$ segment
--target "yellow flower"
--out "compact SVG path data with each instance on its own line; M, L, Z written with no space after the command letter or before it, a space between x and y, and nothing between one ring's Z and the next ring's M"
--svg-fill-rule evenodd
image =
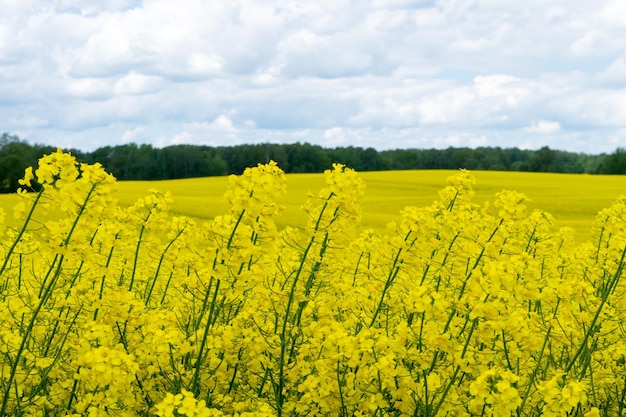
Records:
M31 182L34 178L33 169L32 167L29 167L25 169L25 174L23 179L18 179L18 183L23 186L31 187Z

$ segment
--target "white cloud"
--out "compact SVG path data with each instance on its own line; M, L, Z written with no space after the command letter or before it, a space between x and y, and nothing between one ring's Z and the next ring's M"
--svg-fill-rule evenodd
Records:
M220 115L208 126L212 129L229 132L233 132L236 130L231 120L228 116L224 115Z
M598 78L602 83L606 83L612 85L622 87L626 87L626 53L620 57L612 62L606 69L598 74Z
M613 149L619 148L626 149L626 128L621 128L612 133L609 137L608 140Z
M71 96L88 99L107 97L112 93L111 88L111 84L109 80L97 78L80 78L70 80L67 85L67 91Z
M320 145L333 148L343 146L363 146L363 141L362 134L358 130L352 129L348 129L341 127L333 127L324 131Z
M121 140L124 143L128 143L137 141L145 130L145 128L141 127L136 127L130 130L126 130L123 134Z
M620 29L626 28L626 3L620 0L609 0L600 3L597 14L601 22L615 28Z
M624 2L619 0L555 2L548 5L542 0L515 1L401 0L362 2L354 0L291 2L266 1L214 2L191 0L180 3L163 0L117 0L101 3L85 0L59 0L54 2L4 1L0 18L0 130L25 134L26 138L50 144L62 139L74 146L99 146L108 141L142 140L162 144L187 142L222 144L263 141L357 144L382 148L412 146L515 146L531 133L552 147L595 151L608 150L622 139L626 112L626 40Z
M242 127L236 127L231 118L236 112L231 110L226 114L221 114L216 117L210 122L191 122L180 125L169 123L160 125L156 130L160 133L154 135L157 139L153 142L155 146L160 147L182 144L188 144L193 143L214 146L255 142L249 139L254 137L255 126L248 121L244 121ZM141 137L144 138L151 132L141 132ZM171 133L163 135L164 130Z
M124 95L143 94L156 91L159 85L160 77L149 76L131 71L118 80L114 85L113 92L117 95Z
M519 84L520 79L511 75L495 74L494 75L484 76L479 76L474 79L474 87L478 96L487 98L492 97L497 97L506 96L507 100L512 103L516 103L518 100L510 95L524 95L528 93L523 89L517 88L515 84Z
M477 147L486 146L489 144L489 140L487 136L485 135L480 135L482 136L473 137L469 139L469 146L472 147Z
M231 110L226 114L221 114L215 117L213 121L209 122L193 122L184 124L186 130L192 132L198 132L207 133L216 132L231 133L235 133L239 130L235 126L231 118L235 111Z
M168 141L167 145L174 145L187 144L191 142L193 142L193 138L191 134L189 132L185 131L176 135Z
M274 65L267 68L258 69L256 73L252 79L252 84L256 86L269 86L274 85L281 81L280 76L282 69L282 65Z
M223 64L222 58L217 55L198 52L193 52L188 60L188 65L189 71L193 74L209 76L216 75L221 71Z
M602 31L594 29L585 33L574 41L570 48L573 55L579 58L590 58L604 55L611 48L613 41L611 37Z
M544 134L548 134L555 133L561 130L560 122L541 120L539 121L532 121L530 126L524 128L524 132L525 131L529 133Z
M9 123L15 126L20 129L27 128L40 128L48 126L50 122L49 120L36 117L28 116L19 116L17 117L13 117L9 118Z

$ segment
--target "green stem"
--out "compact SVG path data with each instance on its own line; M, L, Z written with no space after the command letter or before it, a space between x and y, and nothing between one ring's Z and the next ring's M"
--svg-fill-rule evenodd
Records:
M215 311L217 295L219 291L220 281L221 280L217 279L207 320L196 360L194 373L188 389L197 397L199 394L199 383L200 371L202 367L202 359L208 336L208 334L213 322L213 316ZM209 285L208 292L210 289L211 285Z
M237 229L242 220L244 215L246 211L244 208L239 215L235 225L229 237L226 248L230 249Z
M137 266L140 248L141 246L142 238L145 228L146 227L142 226L139 236L138 242L136 247L132 270L131 274L129 287L129 291L132 291L132 289L134 285L134 280Z
M135 251L135 253L129 287L129 291L132 291L133 285L134 287L134 282L137 266L142 239L144 233L146 229L145 226L152 214L152 210L157 206L155 204L150 210L147 215L142 224L139 236L137 245Z
M334 197L334 193L330 193L321 209L314 228L314 231L310 240L302 255L302 257L291 286L281 330L280 337L281 348L279 360L279 371L278 380L275 384L276 405L276 409L279 417L281 417L283 404L285 400L283 391L285 384L285 360L287 345L289 344L287 332L288 324L290 320L291 310L294 301L296 288L300 277L303 271L309 254L315 242L316 233L320 230L321 221L324 213L328 206L330 200ZM335 215L338 213L335 210Z
M340 400L341 401L340 416L346 416L348 415L347 408L345 404L344 395L342 387L342 384L345 383L345 377L343 381L342 381L340 373L340 362L338 359L337 364L336 370L337 376L337 380L339 392Z
M42 195L43 195L44 189L42 188L38 193L24 222L13 243L9 249L2 265L0 268L0 277L6 268L9 261L13 252L24 234L31 219L35 209Z
M6 386L9 387L13 384L17 370L18 365L28 342L39 314L51 296L62 271L62 267L64 259L64 255L57 253L46 276L50 275L51 271L55 268L56 260L59 259L55 272L51 279L47 282L41 284L46 287L41 295L38 303L31 317L24 333L18 350L12 364ZM67 247L69 243L77 224L85 209L92 193L98 184L93 184L85 199L67 236L62 245ZM7 388L2 398L2 404L0 410L0 416L5 416L9 400L10 392Z
M56 351L54 355L52 363L46 367L46 369L42 372L39 383L33 391L31 395L31 400L36 395L42 390L44 385L47 381L47 377L51 370L56 365L60 358L64 347L68 337L71 332L72 328L75 324L82 310L82 306L80 306L78 310L73 317L68 326L67 331L64 335L62 339L56 347ZM48 345L44 353L44 357L48 355L48 351L50 346ZM52 336L49 338L52 339Z
M610 295L616 287L624 268L624 260L626 256L626 247L624 247L621 256L618 267L608 284L601 301L587 330L584 335L583 339L574 355L564 370L566 374L571 370L578 358L587 346L587 343L592 334L593 334L597 331L596 322L598 321L600 314Z
M428 416L430 415L430 409L429 394L427 376L427 371L423 369L422 374L424 381L424 399L425 415Z
M402 252L402 248L400 248L397 253L394 259L393 263L386 280L382 293L371 321L368 327L372 327L375 323L384 303L384 300L388 290L390 289L398 274L400 270L400 266L398 264L400 261L400 256Z
M439 401L437 405L434 409L432 415L435 416L438 414L439 410L443 404L452 385L453 385L460 370L460 365L457 365L450 380L446 386ZM461 354L460 359L463 359L466 353L470 343L472 335L478 324L478 320L476 317L473 321L472 327L470 329Z
M94 183L90 189L84 201L79 210L68 234L66 238L62 244L63 247L68 247L69 243L74 231L77 226L78 222L85 210L88 202L92 194L98 186L98 183Z
M163 304L167 294L167 291L171 282L174 272L175 271L171 271L164 289L163 292L160 302L161 306Z
M147 288L147 295L145 295L145 305L148 306L149 302L159 274L164 260L165 256L171 247L180 236L181 236L185 229L179 230L175 237L170 241L166 247L161 255L151 284L149 290Z
M522 402L517 409L517 415L521 416L526 402L528 398L536 377L539 371L541 366L541 362L544 354L545 349L549 340L552 327L550 326L547 331L537 360L536 365L530 378L523 396L522 397Z
M9 387L13 384L19 363L28 342L39 314L52 293L57 280L60 275L63 257L61 254L61 259L53 277L49 282L42 295L30 319L25 332L23 333L20 345L12 362L8 380L6 386ZM8 415L5 412L9 402L10 390L7 389L2 398L2 405L0 409L0 416ZM50 267L54 267L54 264Z

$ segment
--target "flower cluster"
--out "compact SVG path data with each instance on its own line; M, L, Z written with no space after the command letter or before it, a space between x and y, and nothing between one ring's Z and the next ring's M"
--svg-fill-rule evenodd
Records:
M310 194L303 205L304 227L276 228L275 219L282 212L278 201L285 192L285 175L274 162L247 169L241 176L231 176L225 197L230 209L203 224L169 213L173 195L154 190L127 208L115 201L116 180L99 165L82 164L60 150L42 158L37 169L26 169L15 214L23 223L15 229L4 224L0 212L0 415L181 416L422 416L465 415L488 416L608 416L624 414L626 386L626 283L621 279L626 262L626 197L599 213L594 228L596 242L575 246L569 230L555 230L552 215L525 209L526 195L505 190L495 195L493 203L482 206L472 202L474 178L465 170L450 178L437 201L426 207L406 207L386 233L360 229L361 201L366 187L356 172L338 163L325 172L326 186L318 194Z

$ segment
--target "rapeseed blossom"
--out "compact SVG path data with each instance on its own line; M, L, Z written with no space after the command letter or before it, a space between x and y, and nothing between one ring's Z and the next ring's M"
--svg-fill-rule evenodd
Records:
M72 155L59 150L41 158L38 167L25 170L15 214L23 223L15 229L5 225L0 212L0 415L177 416L441 416L445 415L538 416L609 416L623 414L626 388L626 340L622 323L626 317L626 283L621 279L626 259L626 197L597 214L594 244L572 245L571 230L554 230L554 219L547 212L526 210L526 195L504 190L496 194L492 203L481 206L473 202L475 179L465 170L451 177L432 206L405 208L384 233L359 229L365 185L356 172L338 163L325 172L325 188L307 196L303 205L304 227L277 228L274 221L281 213L279 199L286 191L285 174L274 162L246 169L241 176L231 176L224 196L228 210L202 224L169 213L174 195L154 189L127 208L115 201L116 180L99 164L79 164Z

